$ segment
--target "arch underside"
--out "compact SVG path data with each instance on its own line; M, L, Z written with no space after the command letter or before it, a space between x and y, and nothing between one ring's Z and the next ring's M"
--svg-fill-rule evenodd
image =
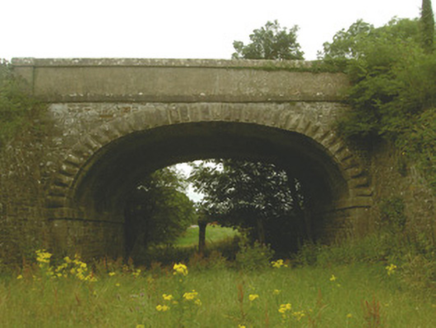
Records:
M248 111L239 105L232 108L231 104L215 107L211 104L193 105L182 104L178 107L160 104L151 109L112 121L98 128L81 140L66 158L49 192L47 203L48 217L58 226L66 225L61 221L76 222L93 222L98 225L111 225L112 235L123 229L123 206L126 196L145 175L165 166L198 159L219 158L234 158L246 160L274 162L287 169L308 188L313 199L314 211L323 220L319 224L319 235L325 234L336 238L340 230L350 234L356 228L354 223L371 205L371 191L368 178L358 161L342 142L332 131L304 115L281 110L270 104L269 111L252 109Z

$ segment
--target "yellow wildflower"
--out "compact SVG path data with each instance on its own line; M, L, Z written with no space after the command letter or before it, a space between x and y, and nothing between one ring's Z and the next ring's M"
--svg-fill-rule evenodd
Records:
M201 300L200 299L196 299L194 302L194 304L198 305L196 306L201 306L202 304Z
M36 252L37 258L37 262L42 263L49 263L52 256L52 254L48 252L47 252L43 249L41 250L37 250Z
M162 312L168 311L171 308L166 305L157 305L156 308L157 311Z
M135 328L145 328L145 325L139 324L135 326L137 327Z
M18 275L16 279L21 280L19 279L23 279L23 277L20 273L20 275Z
M192 292L187 292L183 294L183 298L186 300L192 300L196 298L198 294L194 289Z
M398 267L394 264L390 264L390 265L385 267L386 271L387 269L387 273L390 277L390 275L394 274L397 268Z
M163 294L163 299L167 301L169 301L173 300L173 296L170 294L166 295L168 294Z
M272 267L276 268L287 267L289 266L287 265L286 265L282 259L280 259L276 261L272 261L271 263Z
M188 274L188 270L185 264L180 263L178 264L174 264L173 269L174 270L173 274L176 275L181 275L186 276Z
M116 275L116 272L109 272L109 276L111 276L111 277Z
M332 282L337 280L337 277L334 275L332 275L330 279L331 282L332 280Z
M284 314L288 311L290 311L292 307L293 306L289 303L285 304L281 304L279 309L278 310L279 313Z
M297 312L293 312L292 315L294 317L298 320L296 321L300 321L305 315L304 311L295 311Z
M239 328L246 328L246 326L244 325L239 324L238 327Z
M273 295L278 295L282 292L280 290L276 289L273 291Z
M350 313L348 313L346 317L349 319L350 318L352 318L352 314Z
M249 296L249 300L252 301L253 301L259 298L259 295L257 294L250 294Z

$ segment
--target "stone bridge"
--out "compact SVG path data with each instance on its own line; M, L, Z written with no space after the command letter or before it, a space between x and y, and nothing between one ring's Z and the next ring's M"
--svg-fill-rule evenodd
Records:
M81 252L85 258L106 255L117 256L123 254L124 232L124 209L127 196L145 175L165 166L193 160L222 157L270 161L286 166L308 189L313 200L313 225L317 238L328 240L364 234L368 225L368 212L372 203L372 191L366 168L333 130L332 123L348 109L340 97L349 82L343 74L310 72L311 62L293 62L222 60L108 59L13 59L14 72L26 81L27 91L48 104L47 110L34 124L41 127L30 132L5 151L1 163L0 212L4 230L2 245L11 252L18 243L12 239L15 234L27 248L46 247L62 253Z

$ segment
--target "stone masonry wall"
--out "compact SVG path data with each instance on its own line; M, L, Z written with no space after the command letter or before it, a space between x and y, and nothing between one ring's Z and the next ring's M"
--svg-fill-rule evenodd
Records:
M417 172L412 163L406 163L405 158L396 150L394 146L387 144L382 144L372 151L370 158L370 166L374 189L374 205L371 212L373 229L377 229L380 219L380 210L383 203L394 198L398 198L402 200L405 206L405 214L407 218L406 229L414 236L424 234L431 238L436 242L436 199L435 192L426 186L424 178Z
M0 263L20 262L23 256L29 256L32 251L39 248L47 247L50 229L44 214L45 205L44 200L44 185L48 184L49 174L47 170L52 162L48 158L46 148L43 141L44 137L40 136L36 137L31 131L23 131L17 139L10 143L1 151L0 160Z

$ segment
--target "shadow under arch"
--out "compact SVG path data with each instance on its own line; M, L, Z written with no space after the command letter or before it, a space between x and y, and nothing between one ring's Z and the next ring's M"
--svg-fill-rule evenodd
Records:
M321 219L315 224L317 237L334 238L353 228L357 212L370 206L371 194L367 191L368 180L359 164L338 138L300 117L293 117L284 121L294 130L277 127L277 124L226 121L221 118L195 122L181 120L143 129L134 128L133 123L124 122L122 128L115 126L121 122L114 121L112 125L101 127L99 132L94 132L94 137L87 137L75 148L62 165L58 178L49 193L47 205L50 218L56 223L64 218L87 225L112 226L98 238L106 240L102 244L102 249L113 248L112 254L122 245L123 212L126 195L145 175L163 167L182 162L200 159L217 158L232 158L256 161L265 161L275 163L291 171L310 191L311 196L314 200L314 211ZM103 141L96 136L102 136Z

